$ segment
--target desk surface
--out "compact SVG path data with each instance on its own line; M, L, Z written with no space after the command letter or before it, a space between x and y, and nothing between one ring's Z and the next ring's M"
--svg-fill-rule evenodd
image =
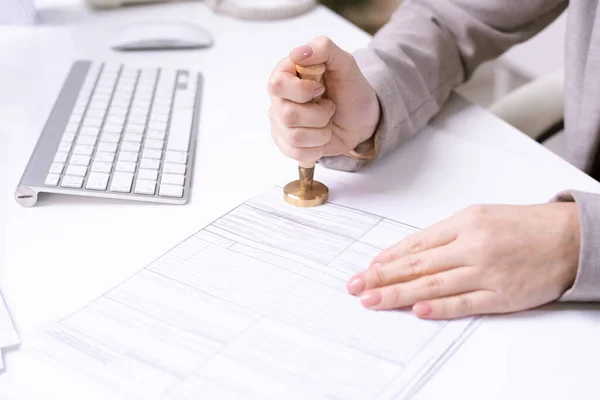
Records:
M370 37L322 8L295 20L264 23L241 21L214 15L198 3L152 6L101 13L82 23L62 27L0 28L0 52L11 55L0 64L0 206L1 245L0 286L24 342L33 330L75 310L139 270L186 237L265 187L295 179L296 164L282 156L271 142L266 114L269 102L265 86L273 65L291 49L320 34L328 35L349 51L367 44ZM78 57L150 65L178 65L201 70L206 80L191 200L187 206L170 206L45 195L34 208L21 208L11 197L71 62ZM333 201L344 204L369 203L373 211L422 228L476 202L522 204L547 201L558 191L571 188L600 192L600 185L541 146L479 108L455 97L422 134L376 165L360 173L345 173L318 168L316 175L330 187ZM489 317L416 397L420 399L456 398L467 399L567 398L600 399L600 388L595 382L600 354L600 308L595 306L551 306L511 316ZM216 36L216 45L207 51L123 54L109 50L110 37L131 20L154 17L186 19L199 22ZM17 351L6 355L7 373L0 375L0 398L14 398L2 393L18 381L32 381ZM397 199L394 208L381 209L376 200L390 195ZM36 376L36 386L45 387Z

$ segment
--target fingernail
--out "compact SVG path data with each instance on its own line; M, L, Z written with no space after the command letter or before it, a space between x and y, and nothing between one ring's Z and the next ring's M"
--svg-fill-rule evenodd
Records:
M313 54L313 52L312 48L308 45L304 45L294 49L290 54L290 58L291 56L292 60L297 61L305 59L309 57Z
M370 267L374 268L377 268L381 266L381 263L377 262L371 265L373 266Z
M430 314L432 310L432 308L429 304L425 303L418 303L414 305L413 310L414 313L421 317L424 317Z
M369 292L360 296L361 303L362 303L364 307L371 308L379 304L382 300L381 295L379 292Z
M325 92L325 87L322 86L320 87L315 91L314 95L315 97L320 96Z
M350 293L354 295L358 294L364 290L365 288L365 284L364 280L360 277L355 277L348 283L347 288Z

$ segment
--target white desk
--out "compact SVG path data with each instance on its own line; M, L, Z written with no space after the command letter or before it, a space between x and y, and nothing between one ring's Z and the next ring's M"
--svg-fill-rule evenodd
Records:
M296 178L296 164L280 155L270 137L266 114L269 102L266 93L267 78L276 61L317 34L329 35L348 51L367 44L369 37L322 8L297 20L267 23L243 22L213 15L200 4L176 4L150 7L111 12L68 27L0 30L0 50L4 56L0 67L0 151L1 173L0 198L4 202L0 222L4 233L0 285L24 342L37 327L70 313L139 270L175 244L264 187ZM178 64L201 69L206 79L191 203L184 206L168 206L52 196L41 197L37 207L22 209L11 197L63 79L73 59L86 57L146 63ZM528 138L478 108L456 97L424 133L372 168L355 174L317 169L317 176L332 190L332 201L350 205L357 196L375 200L388 195L398 199L393 210L373 206L372 211L423 227L445 217L470 204L485 202L521 204L546 201L556 192L568 187L600 192L600 185ZM600 308L596 306L556 307L488 319L426 386L417 399L527 399L600 398L600 387L595 383L600 356ZM117 54L108 49L108 36L130 19L161 15L199 21L216 36L216 47L203 51L136 54ZM8 400L35 397L8 397L10 386L22 380L33 390L40 389L47 399L61 396L45 389L52 382L30 377L18 351L6 356L7 373L0 375L0 398Z

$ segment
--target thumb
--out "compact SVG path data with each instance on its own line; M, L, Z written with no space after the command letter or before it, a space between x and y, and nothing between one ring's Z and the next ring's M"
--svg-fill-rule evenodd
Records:
M308 66L325 63L328 75L336 75L343 79L352 79L359 75L359 69L353 56L339 47L329 38L325 36L318 36L308 43L293 50L289 56L291 61L297 65Z

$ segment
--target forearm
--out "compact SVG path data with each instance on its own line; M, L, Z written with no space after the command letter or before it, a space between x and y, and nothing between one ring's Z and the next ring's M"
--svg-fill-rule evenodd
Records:
M344 156L323 158L320 162L329 168L356 171L382 157L419 132L442 107L455 87L468 79L481 63L498 56L513 45L522 42L545 27L563 12L568 2L561 0L495 1L463 0L444 1L434 0L407 0L394 14L391 20L376 34L368 47L357 51L354 55L363 73L376 92L381 107L380 122L370 141L358 149L366 154L363 160Z
M580 242L579 259L575 281L573 285L561 296L560 301L567 302L573 301L580 302L595 302L600 301L600 195L590 193L575 191L570 191L559 194L552 201L576 202L579 213L580 235Z

